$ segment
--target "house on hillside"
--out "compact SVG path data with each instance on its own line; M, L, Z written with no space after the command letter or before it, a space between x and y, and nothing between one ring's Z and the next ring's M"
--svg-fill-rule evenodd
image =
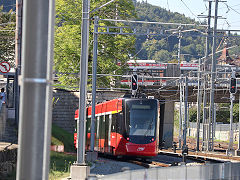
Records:
M236 56L238 57L233 58L229 55L228 48L227 42L226 44L225 42L224 48L221 55L217 60L218 60L218 65L231 65L240 66L240 55Z

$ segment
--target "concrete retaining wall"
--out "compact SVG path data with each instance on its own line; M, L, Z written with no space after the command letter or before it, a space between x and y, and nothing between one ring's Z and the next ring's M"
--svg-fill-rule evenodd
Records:
M162 138L164 142L164 147L172 147L173 139L173 135L174 119L174 102L170 101L166 101L165 104L164 112L164 116L163 133L163 138Z
M216 124L215 137L216 140L227 141L229 140L229 124ZM190 121L188 131L188 136L196 137L197 131L197 124ZM233 140L236 141L238 140L239 131L238 128L238 123L233 123ZM202 123L200 126L200 138L202 138Z

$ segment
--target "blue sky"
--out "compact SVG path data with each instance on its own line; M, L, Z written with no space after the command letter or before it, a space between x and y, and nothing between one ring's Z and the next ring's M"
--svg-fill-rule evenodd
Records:
M148 3L154 5L164 8L173 12L178 12L187 16L195 19L198 20L197 15L203 14L207 16L208 10L207 11L208 6L208 2L203 0L147 0ZM223 3L224 2L219 2L219 11L218 15L223 17L227 19L219 19L218 22L218 29L235 29L240 30L240 0L227 0L227 2ZM214 6L215 2L213 2L212 11L212 16L214 13ZM203 20L202 17L201 20ZM143 0L138 0L141 1Z

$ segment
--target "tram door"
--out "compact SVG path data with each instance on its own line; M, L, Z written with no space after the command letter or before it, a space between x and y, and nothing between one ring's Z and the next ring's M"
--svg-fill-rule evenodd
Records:
M111 143L111 137L112 123L112 114L110 114L109 117L108 133L108 148L107 152L112 152L111 147L112 146Z
M105 134L105 115L101 116L100 117L100 123L99 130L100 138L99 136L100 140L100 151L103 152L104 152L104 148Z
M109 132L108 134L109 128L109 115L105 115L105 134L104 138L105 136L104 143L104 152L108 152L108 142Z
M96 122L95 129L96 135L95 146L97 151L99 151L100 150L99 145L100 144L99 141L99 134L100 134L99 130L100 120L100 116L97 116L96 118Z

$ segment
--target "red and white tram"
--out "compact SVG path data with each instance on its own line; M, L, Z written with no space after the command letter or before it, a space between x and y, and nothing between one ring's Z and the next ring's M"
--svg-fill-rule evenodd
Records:
M158 152L159 142L159 104L158 100L154 99L138 98L121 98L108 101L104 102L96 105L96 110L95 141L95 145L94 150L104 153L110 154L118 156L126 156L149 157L156 156ZM86 148L88 149L90 146L90 131L91 113L92 107L87 107L87 132ZM74 142L76 147L77 136L75 132L74 137ZM75 120L78 120L78 109L75 114Z

